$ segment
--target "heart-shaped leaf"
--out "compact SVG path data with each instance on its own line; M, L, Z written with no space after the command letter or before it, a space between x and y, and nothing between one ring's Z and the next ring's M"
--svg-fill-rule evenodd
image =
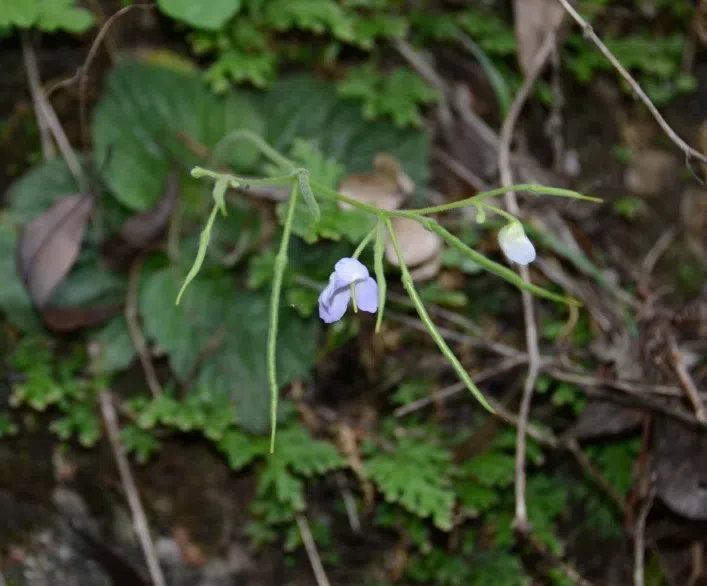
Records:
M140 305L145 333L168 353L172 370L182 379L194 377L197 385L203 385L213 394L226 393L234 400L241 425L248 430L262 432L268 430L270 401L266 369L266 345L269 320L267 297L241 290L233 277L222 275L215 277L202 274L192 284L178 307L174 302L181 283L180 276L170 267L150 275L142 287ZM302 319L293 308L280 308L278 344L278 373L281 384L298 377L305 377L313 365L316 346L316 321Z
M98 160L107 163L106 180L115 197L126 206L134 210L144 211L152 207L159 198L170 170L176 162L186 173L195 165L227 164L237 171L245 171L255 160L257 153L252 146L241 142L229 145L226 160L215 161L210 158L221 140L236 129L247 129L259 133L262 129L262 120L248 98L241 94L231 93L218 98L207 89L197 73L125 60L117 65L108 78L106 92L97 107L91 130Z

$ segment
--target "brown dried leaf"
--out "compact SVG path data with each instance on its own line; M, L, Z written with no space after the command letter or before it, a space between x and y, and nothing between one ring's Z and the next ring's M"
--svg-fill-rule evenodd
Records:
M564 17L564 8L555 0L514 0L515 30L519 65L523 73L527 75L532 65L533 60L544 41L547 34L558 29Z
M71 332L101 325L122 310L120 306L114 305L115 306L97 307L52 307L44 309L41 313L42 320L48 329L58 332Z
M50 208L25 225L20 234L17 247L16 262L19 273L35 306L39 308L45 307L53 292L66 276L78 257L85 231L93 206L93 198L89 195L76 194L61 199Z

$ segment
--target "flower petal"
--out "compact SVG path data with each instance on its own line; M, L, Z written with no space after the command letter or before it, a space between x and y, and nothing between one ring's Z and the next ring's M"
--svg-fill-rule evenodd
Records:
M350 258L343 258L335 264L335 272L338 278L345 284L352 284L369 278L369 274L368 270L361 262L356 259Z
M330 277L329 283L319 296L319 317L326 323L332 323L341 319L346 312L351 296L350 287L341 282L334 272Z
M329 282L325 288L320 294L319 299L319 303L322 304L323 303L328 306L331 302L331 300L337 288L337 278L336 273L332 273L329 278Z
M360 310L371 313L375 313L378 308L378 284L373 278L369 277L368 278L355 284L354 290L357 306Z
M515 262L521 265L526 265L534 261L536 257L536 252L534 246L527 236L522 226L519 222L511 222L505 226L499 231L498 240L500 246L504 254L510 261Z

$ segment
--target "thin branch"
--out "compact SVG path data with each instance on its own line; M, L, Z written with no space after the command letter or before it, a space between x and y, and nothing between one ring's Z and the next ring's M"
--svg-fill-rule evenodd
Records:
M394 416L399 418L419 410L438 401L442 401L467 389L463 382L457 382L442 389L432 395L424 397L397 408L393 413ZM475 384L499 375L527 362L527 355L520 354L517 356L503 360L497 365L481 371L481 372L471 377Z
M585 578L583 578L573 566L559 557L544 544L538 540L534 534L530 533L522 536L526 541L536 552L542 556L552 565L564 573L566 577L579 586L594 586L594 584Z
M393 46L399 53L413 68L420 76L438 91L440 97L439 110L443 123L448 127L452 126L453 120L447 97L447 86L444 80L425 59L405 40L397 38L392 41Z
M34 79L30 82L30 89L34 87L33 96L38 118L42 118L51 132L68 167L81 191L85 193L87 189L87 185L82 168L54 110L41 88L36 55L26 32L21 36L23 57L29 78Z
M591 25L581 16L568 0L557 0L578 25L582 28L585 37L593 43L629 85L636 96L642 101L658 124L674 144L680 148L688 159L693 157L702 162L707 164L707 156L690 147L670 126L638 83L605 45L594 31Z
M514 526L524 534L530 530L525 499L526 478L525 474L526 436L532 396L539 370L540 357L539 353L537 327L535 319L533 297L526 289L521 290L525 325L528 360L528 372L525 380L519 415L520 419L518 427L515 466L515 511ZM507 116L503 123L500 135L499 158L499 169L501 177L501 184L506 187L513 184L510 162L510 148L513 132L523 107L536 81L549 59L556 44L556 35L554 31L548 34L533 61L531 69L514 99ZM514 192L508 192L505 197L506 206L511 213L519 215L518 203ZM528 267L524 265L520 267L520 276L526 283L530 283L530 276Z
M318 586L331 586L325 571L318 551L309 527L309 524L305 516L301 514L297 514L296 519L299 531L315 577Z
M39 131L43 156L44 160L49 160L55 157L56 153L48 123L41 106L41 97L42 90L40 77L36 60L31 44L27 38L27 33L23 33L22 40L23 57L30 93L33 103Z
M335 476L342 498L344 506L351 529L356 533L360 533L362 528L355 501L351 490L348 486L344 474L340 472L335 475Z
M705 410L704 404L686 365L681 352L674 338L670 336L669 345L670 356L676 373L681 384L695 411L696 418L702 423L707 423L707 416Z
M440 149L433 149L433 157L441 163L461 180L477 191L482 192L490 190L490 186L485 181L470 170L459 161Z
M102 41L107 34L110 28L117 20L130 11L134 9L154 9L154 5L138 4L123 7L111 16L100 29L90 49L86 60L72 80L78 76L79 86L79 115L82 138L85 144L89 144L88 127L86 109L86 92L87 74L90 66L100 46Z
M674 227L670 227L662 234L648 252L645 257L641 265L642 272L647 276L652 273L657 263L675 239L676 231Z
M654 497L652 493L649 493L641 507L635 523L633 531L634 551L634 559L633 586L644 586L645 582L644 578L645 566L645 551L646 547L645 538L645 530L647 518L653 504Z
M148 523L124 449L120 439L120 432L116 415L109 390L103 390L99 396L102 416L106 427L108 437L120 475L132 515L134 526L142 548L151 578L154 586L166 586L166 582L158 562L155 548L151 537Z
M149 389L155 397L159 396L162 392L162 388L149 355L145 338L140 327L137 307L138 301L140 274L141 269L144 262L144 257L140 256L132 264L129 275L124 316L127 323L130 337L141 364Z

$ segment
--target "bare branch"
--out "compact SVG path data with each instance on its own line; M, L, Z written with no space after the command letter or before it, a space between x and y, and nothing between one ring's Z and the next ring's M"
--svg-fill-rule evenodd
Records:
M533 296L525 289L521 291L526 333L526 342L528 357L528 372L525 380L519 416L516 451L515 488L516 505L514 523L515 528L524 533L529 531L525 498L526 477L525 473L526 437L532 396L540 365L537 328L534 312ZM510 164L510 145L513 133L521 111L530 93L535 82L548 61L556 44L556 35L554 31L548 34L533 61L532 66L523 84L514 98L506 118L503 123L500 135L499 158L499 168L502 185L507 187L514 184ZM518 203L514 192L508 192L505 197L506 205L509 211L515 215L519 215ZM530 283L529 269L525 266L520 266L520 276L526 283Z
M628 84L637 97L642 101L661 128L675 145L680 148L688 159L692 157L707 164L707 157L688 145L669 125L639 84L623 66L596 34L591 26L575 9L568 0L557 0L572 18L582 29L584 34L599 50Z
M166 582L158 562L155 548L151 537L148 523L124 449L120 439L120 432L116 415L109 390L103 390L99 396L101 410L107 433L133 518L134 527L139 539L152 581L154 586L166 586Z
M325 571L318 551L309 527L309 524L305 516L301 514L297 514L296 519L299 531L316 580L317 586L331 586Z

